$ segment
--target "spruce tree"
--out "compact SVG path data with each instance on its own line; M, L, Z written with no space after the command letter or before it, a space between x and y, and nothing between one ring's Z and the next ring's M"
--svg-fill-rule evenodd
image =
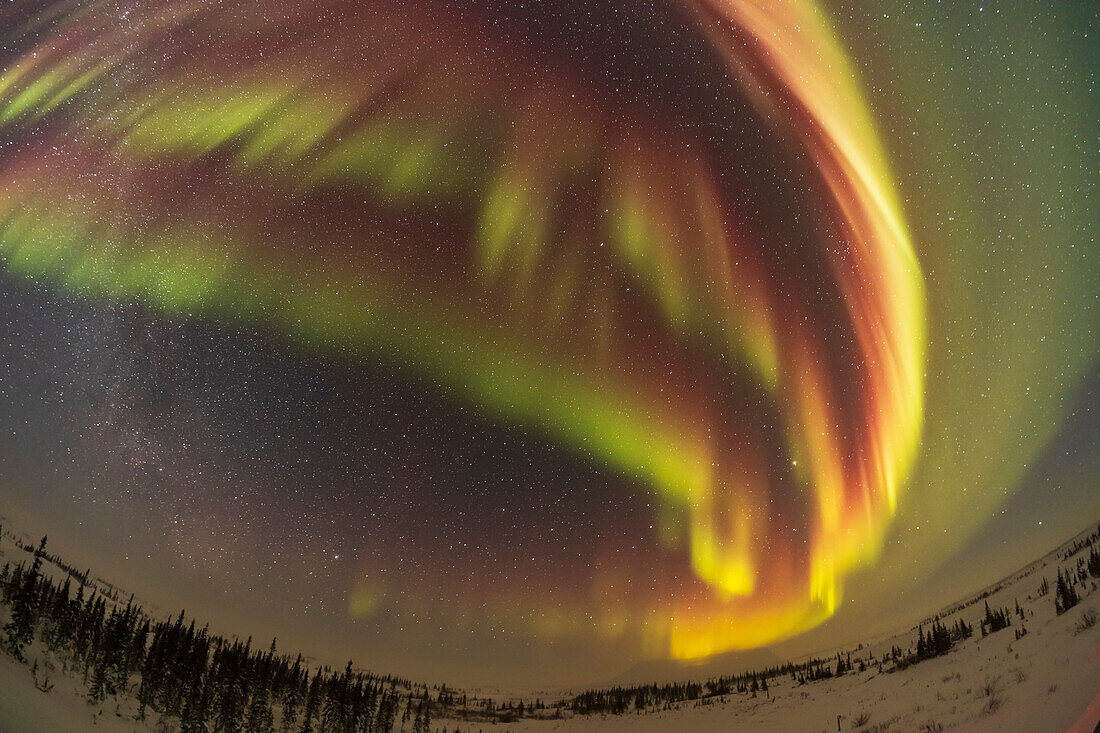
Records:
M384 693L378 707L378 711L376 717L375 731L388 733L392 730L397 717L400 702L396 688L396 684L391 682L390 688ZM488 704L491 708L492 703L491 699Z
M267 685L261 683L256 686L248 711L248 718L244 729L249 733L273 733L274 729L273 715L269 699Z
M1063 575L1061 568L1059 568L1055 594L1055 610L1058 615L1064 613L1077 604L1079 599L1073 586L1072 577L1069 573Z
M315 730L314 723L318 715L320 709L321 679L322 671L318 669L312 678L307 692L301 729L301 733L311 733Z
M299 654L294 666L290 673L290 679L283 694L282 705L282 721L281 726L283 733L289 733L294 730L297 725L302 694L301 689L301 654Z
M1100 578L1100 549L1099 551L1094 543L1090 550L1090 554L1087 563L1087 567L1088 571L1091 576Z
M1065 586L1065 582L1062 575L1061 568L1058 568L1058 574L1055 593L1055 610L1057 615L1061 615L1066 610L1064 606L1063 597Z
M37 619L37 597L39 577L44 556L47 539L44 535L35 553L31 570L22 577L21 586L13 597L11 607L11 620L4 627L6 646L16 659L24 662L24 648L32 642Z

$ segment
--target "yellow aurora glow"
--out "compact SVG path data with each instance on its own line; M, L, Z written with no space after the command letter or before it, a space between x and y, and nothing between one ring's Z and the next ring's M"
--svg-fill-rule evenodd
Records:
M382 356L504 423L529 426L615 473L639 479L653 490L660 520L671 526L661 552L686 559L697 580L619 610L597 579L627 571L597 567L588 601L604 608L604 635L628 626L673 657L690 658L763 644L808 629L834 612L850 569L874 558L915 457L921 429L925 322L922 281L889 172L855 74L816 6L808 2L699 2L685 2L684 13L726 66L740 93L768 136L810 161L825 233L808 232L803 254L783 252L747 192L755 183L723 168L722 146L671 110L618 101L563 62L531 58L482 27L478 16L435 3L380 2L369 15L337 3L224 3L216 10L197 3L139 3L121 27L106 4L93 4L59 25L27 26L44 35L0 76L2 130L27 142L0 160L0 250L10 270L98 298L141 299L178 317L197 313L269 324L316 350L334 347ZM355 595L360 614L380 607L374 588ZM835 307L821 308L814 287L837 293ZM779 505L796 507L806 521L780 517ZM748 396L729 399L733 371ZM544 633L570 633L568 621L542 627ZM803 268L824 282L799 286ZM802 259L824 262L823 272L807 268Z

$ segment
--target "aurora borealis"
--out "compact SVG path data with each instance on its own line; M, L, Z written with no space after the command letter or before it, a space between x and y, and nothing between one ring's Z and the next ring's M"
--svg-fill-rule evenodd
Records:
M348 645L398 667L548 665L555 675L609 649L621 659L696 659L794 638L841 611L858 568L888 590L935 571L1025 481L1027 464L1054 438L1095 359L1097 267L1087 157L1023 176L1005 152L946 160L934 180L920 173L953 150L942 94L966 88L968 70L953 65L934 89L917 63L897 72L882 57L935 36L894 29L894 49L851 43L870 12L807 2L694 2L581 9L566 3L329 2L13 3L0 12L0 240L10 433L1 472L18 513L53 495L76 517L109 505L117 548L95 553L117 567L144 555L152 593L176 602L165 565L188 587L225 587L281 608L264 620L309 619L319 646ZM1096 138L1074 108L1094 72L1066 67L1064 81L1035 79L1030 128L1059 156ZM1074 45L1055 46L1015 29L1035 68ZM990 140L1015 141L1016 131L962 115ZM1006 187L956 199L959 177L984 187L987 176ZM932 542L913 528L951 528ZM1072 34L1070 21L1049 19L1055 32Z

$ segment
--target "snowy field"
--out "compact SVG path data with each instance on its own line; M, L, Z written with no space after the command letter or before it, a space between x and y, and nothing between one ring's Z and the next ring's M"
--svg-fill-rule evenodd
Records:
M735 694L682 703L667 709L615 715L574 716L567 710L556 720L521 719L510 723L473 723L437 717L432 721L432 731L492 731L541 732L595 730L618 731L927 731L1093 731L1100 717L1100 623L1087 628L1086 614L1100 612L1097 578L1090 578L1075 586L1082 601L1063 615L1055 614L1053 590L1058 567L1076 569L1080 559L1089 557L1088 545L1066 558L1067 550L1094 532L1096 526L1008 578L941 612L940 621L950 627L959 617L975 627L975 634L947 653L892 672L893 664L876 665L895 645L904 652L915 645L916 629L899 629L895 636L836 650L843 656L850 654L856 671L799 686L789 675L770 678L768 694ZM28 664L21 664L0 653L0 729L5 733L103 731L177 731L178 720L134 722L135 703L127 696L94 706L87 704L81 679L37 645L28 650ZM1005 607L1012 611L1013 625L983 638L978 630L987 600L992 609ZM31 558L5 537L0 544L0 564ZM1045 577L1053 591L1041 597L1038 589ZM46 572L58 578L63 572L47 562ZM0 608L0 624L7 622L7 608ZM867 661L866 671L859 672L860 660ZM1017 639L1017 630L1024 627L1028 633ZM1015 609L1017 602L1024 613L1022 620Z
M802 685L782 675L769 682L769 696L739 694L682 704L670 710L602 716L579 716L556 721L520 721L507 727L516 731L772 731L786 733L794 731L1016 731L1027 733L1054 731L1092 732L1100 719L1100 625L1079 630L1084 613L1100 611L1097 579L1091 578L1077 585L1082 601L1063 615L1055 614L1053 592L1041 597L1036 594L1044 576L1054 588L1058 566L1076 568L1079 559L1088 555L1087 546L1064 560L1062 554L1097 530L1092 528L1001 582L947 608L963 608L938 617L949 628L959 617L975 627L975 635L945 655L929 659L897 671L859 670L859 659L880 658L896 645L904 651L915 645L916 629L907 629L862 648L838 648L843 657L849 653L857 671L845 675ZM987 601L992 608L1006 607L1014 613L1017 601L1026 619L1014 617L1012 626L982 638L978 627ZM1017 640L1015 630L1025 626L1028 633Z

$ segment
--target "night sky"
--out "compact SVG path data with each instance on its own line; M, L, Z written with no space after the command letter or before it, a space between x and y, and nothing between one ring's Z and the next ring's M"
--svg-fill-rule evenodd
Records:
M0 11L0 513L18 529L51 535L50 547L168 612L183 609L227 632L274 637L326 660L445 682L597 683L643 661L703 663L765 645L793 654L898 626L999 578L1099 518L1100 268L1096 238L1095 10L1083 2L1036 9L1025 3L606 2L596 11L565 2L171 2L15 3Z

